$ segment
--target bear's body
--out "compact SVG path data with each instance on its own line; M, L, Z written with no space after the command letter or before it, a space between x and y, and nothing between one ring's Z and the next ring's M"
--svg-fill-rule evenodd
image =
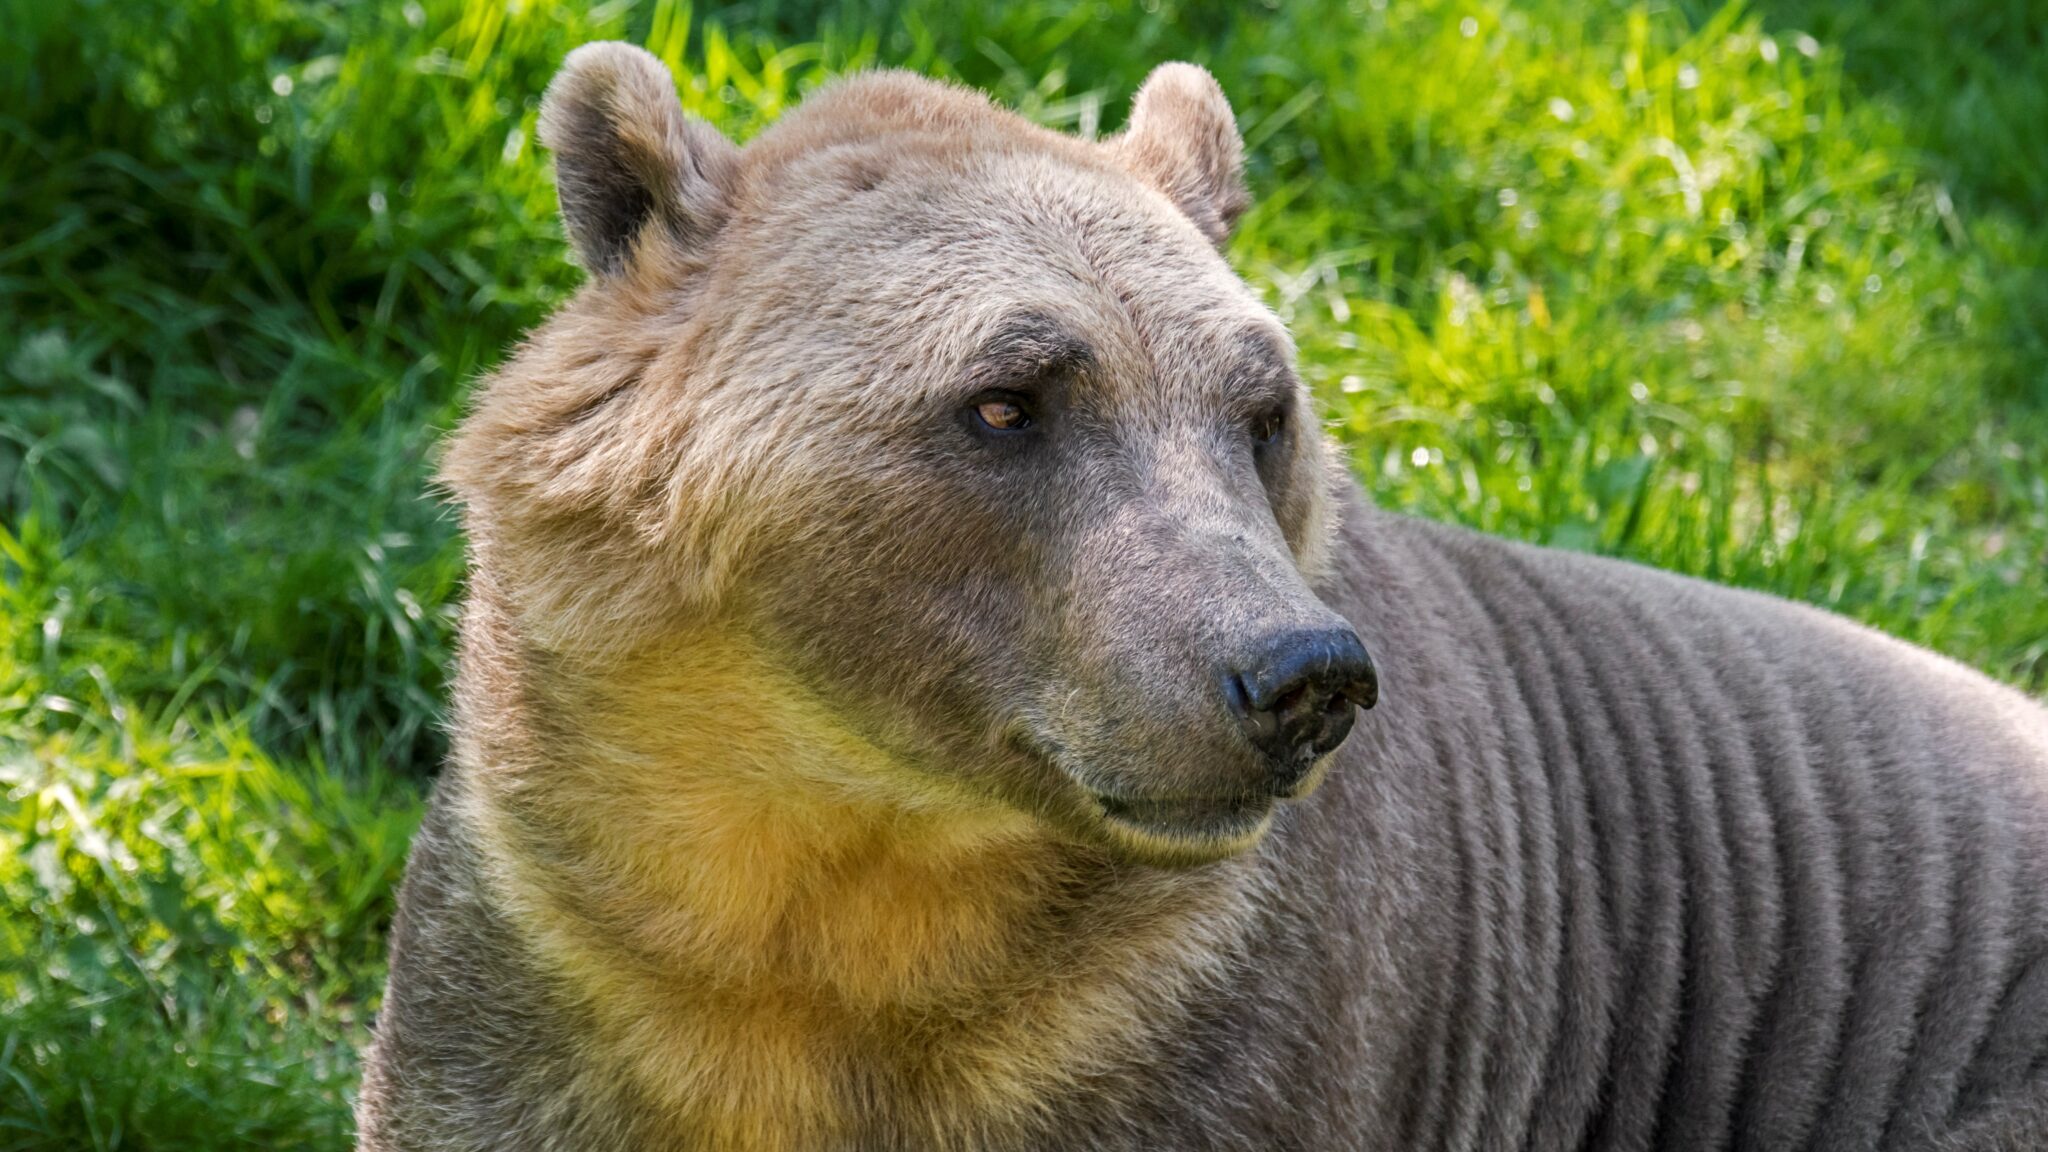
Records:
M447 473L468 508L475 567L456 688L456 749L410 863L359 1114L366 1151L545 1149L1897 1149L1988 1152L2048 1147L2048 712L1952 663L1809 609L1610 561L1519 546L1378 511L1324 477L1318 438L1231 404L1232 389L1290 400L1261 318L1209 250L1241 207L1234 137L1189 69L1165 75L1108 152L1022 126L961 92L891 75L849 82L740 155L659 104L658 67L615 47L583 53L549 100L571 233L599 281L496 379L453 447ZM1333 617L1375 660L1383 697L1305 778L1246 750L1204 669L1272 629L1326 628ZM954 279L841 285L804 267L840 205L899 179L930 249L875 232L876 260L942 261L945 242L1016 256ZM976 179L1006 188L981 216L946 205ZM940 396L931 421L877 414L920 388ZM751 251L757 284L720 281L725 245ZM1078 236L1071 265L1031 239L1042 226ZM948 380L992 428L952 421Z

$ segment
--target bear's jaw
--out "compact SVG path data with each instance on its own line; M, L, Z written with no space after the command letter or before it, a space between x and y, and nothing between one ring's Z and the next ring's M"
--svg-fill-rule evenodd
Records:
M524 721L501 732L505 747L466 749L465 818L490 861L494 895L548 965L582 998L598 1028L582 1045L591 1064L629 1074L682 1132L721 1148L799 1148L870 1125L930 1125L934 1138L1018 1124L1079 1076L1098 1081L1149 1051L1144 1039L1173 1024L1190 992L1227 968L1255 886L1256 860L1182 874L1130 868L1050 835L1034 818L981 800L875 784L899 771L768 676L757 656L701 637L689 652L610 672L601 684L527 686Z

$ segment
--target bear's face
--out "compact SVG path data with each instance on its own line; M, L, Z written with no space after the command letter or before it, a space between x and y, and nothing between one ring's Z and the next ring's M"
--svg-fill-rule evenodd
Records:
M1153 863L1193 863L1239 852L1260 837L1276 800L1305 793L1373 690L1371 667L1350 628L1309 590L1330 533L1328 455L1284 332L1215 250L1242 204L1236 132L1213 80L1185 65L1162 69L1142 92L1128 133L1100 145L1037 130L968 93L900 75L863 76L820 94L742 153L677 111L664 69L635 49L581 49L551 90L542 128L558 159L566 224L595 280L520 356L452 447L448 474L468 505L479 554L544 642L561 649L620 647L713 620L744 636L843 724L911 773L1031 811L1067 833ZM558 399L495 396L510 378Z

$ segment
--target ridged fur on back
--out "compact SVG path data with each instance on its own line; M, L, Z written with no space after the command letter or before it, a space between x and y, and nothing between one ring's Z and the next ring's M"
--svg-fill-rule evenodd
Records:
M1456 941L1414 970L1418 990L1437 977L1427 1021L1402 1047L1405 1147L1922 1149L1962 1119L2040 1095L2048 1060L2043 865L2048 842L2048 723L2035 705L1941 659L1805 608L1610 562L1527 549L1444 529L1405 525L1381 543L1372 517L1351 532L1360 549L1404 573L1404 594L1428 602L1435 630L1413 630L1417 616L1358 588L1358 627L1369 636L1391 618L1412 624L1381 640L1389 651L1422 653L1406 714L1387 717L1388 760L1415 763L1430 782L1401 806L1434 806L1435 863L1424 886L1455 906ZM1469 714L1444 716L1444 697Z

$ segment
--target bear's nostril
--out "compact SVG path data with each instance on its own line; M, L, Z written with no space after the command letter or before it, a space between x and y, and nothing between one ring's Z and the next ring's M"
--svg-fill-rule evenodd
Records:
M1273 711L1284 717L1296 716L1305 712L1318 710L1321 702L1315 698L1310 685L1304 684L1286 692L1275 701Z
M1263 746L1278 740L1280 729L1280 718L1274 711L1256 706L1251 699L1250 690L1241 674L1231 673L1225 676L1225 693L1232 711L1237 714L1247 733L1255 743Z

